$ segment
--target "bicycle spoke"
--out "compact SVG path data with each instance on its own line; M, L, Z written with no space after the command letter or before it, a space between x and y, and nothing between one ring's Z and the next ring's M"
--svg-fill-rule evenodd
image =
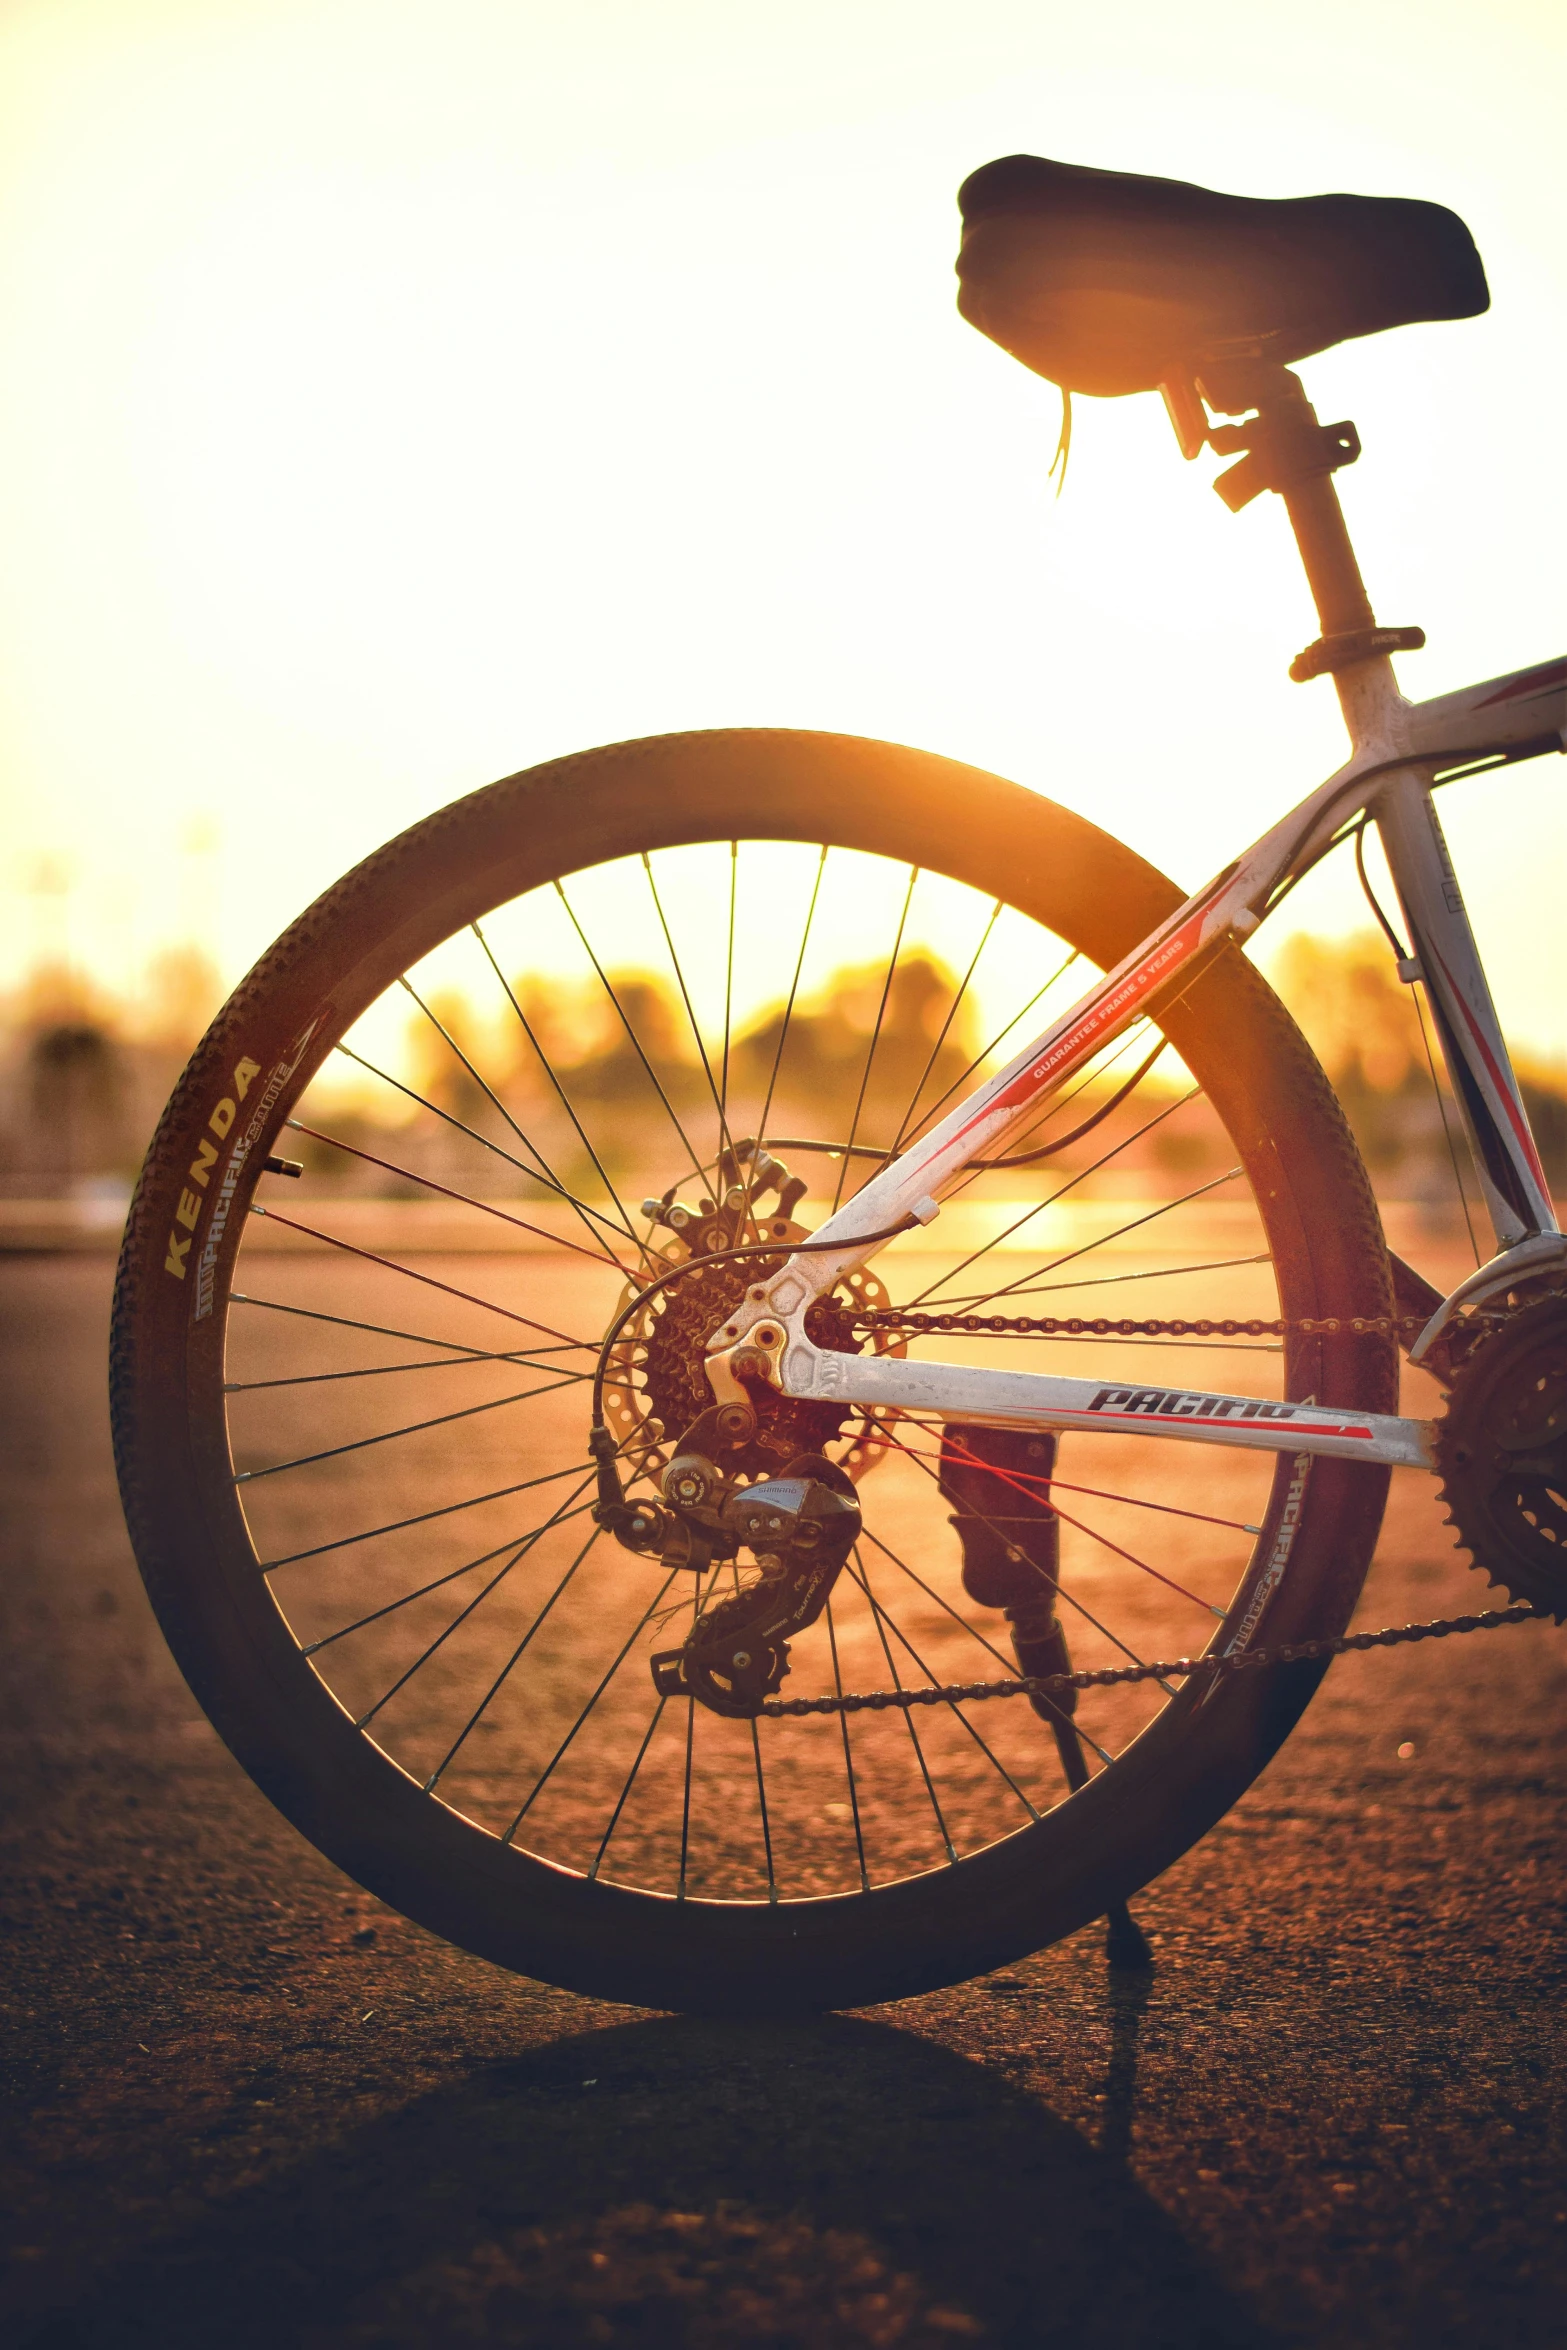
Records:
M557 1347L537 1347L526 1350L496 1351L475 1349L462 1342L441 1338L267 1299L235 1291L230 1297L230 1304L243 1304L288 1315L412 1343L441 1348L464 1359L530 1364L541 1355L582 1350L582 1341L564 1341Z
M680 1857L677 1891L677 1898L682 1901L686 1898L689 1850L695 1719L697 1708L694 1702L688 1705L685 1748Z
M356 1727L363 1729L414 1676L507 1577L513 1568L560 1519L559 1512L534 1530L490 1580L460 1611L357 1722ZM547 1603L536 1623L550 1610L575 1571L584 1552L580 1554ZM575 1500L585 1488L585 1479L569 1499ZM434 1786L434 1779L425 1783L427 1792Z
M733 997L733 988L738 870L738 841L729 842L730 861L721 1076L719 1109L721 1128L727 1133Z
M379 1067L346 1043L338 1041L336 1051L446 1125L489 1152L526 1179L555 1190L573 1207L605 1224L611 1222L557 1183L521 1161L493 1140ZM635 1245L640 1245L628 1226L628 1235Z
M998 1160L976 1160L944 1196L947 1201L963 1196L986 1174L1011 1170L1021 1164L1039 1160L1083 1137L1136 1090L1164 1048L1163 1039L1141 1069L1134 1072L1123 1095L1113 1095L1101 1113L1091 1114L1075 1132L1069 1132L1048 1148L1042 1146L1032 1154L1019 1151L1019 1146L1033 1140L1094 1085L1113 1071L1117 1065L1147 1033L1147 1022L1138 1021L1100 1058L1095 1058L1072 1085L1051 1098L1039 1115L1006 1145L1006 1155Z
M948 1861L956 1866L958 1856L950 1835L911 1710L903 1708L903 1717ZM882 1611L862 1573L857 1549L850 1562L848 1571L868 1602L887 1666L895 1688L902 1691L903 1685L882 1618Z
M1189 1590L1065 1511L1055 1499L1056 1481L1003 1470L983 1460L964 1445L957 1443L953 1448L962 1464L994 1475L1003 1485L1027 1498L1046 1498L1057 1516L1199 1608L1223 1621L1226 1611ZM1030 1493L1028 1489L1035 1486L1043 1487L1043 1495Z
M668 1700L661 1696L650 1721L595 1855L587 1873L590 1880L595 1880L625 1805L630 1795L653 1737L663 1716Z
M1089 1525L1086 1521L1071 1515L1057 1503L1053 1503L1057 1515L1091 1540L1162 1584L1222 1623L1227 1611L1218 1605L1206 1601Z
M595 1526L547 1600L432 1774L424 1783L424 1792L431 1793L528 1648L585 1561L601 1538L601 1529ZM486 1590L464 1613L469 1613L488 1594Z
M777 1904L778 1895L769 1816L759 1735L757 1721L753 1717L750 1726L763 1837L769 1904Z
M832 1202L832 1212L836 1213L839 1206L868 1085L880 1040L914 890L919 876L919 867L911 866L871 1037L861 1075L845 1151L841 1160Z
M1233 1166L1223 1174L1212 1179L1097 1238L1063 1254L1034 1270L1041 1273L1054 1271L1097 1248L1106 1247L1181 1207L1238 1178L1244 1170ZM1024 1274L1015 1282L979 1295L967 1303L975 1306L994 1303L1002 1298L1023 1294L1018 1284L1033 1277Z
M861 1890L868 1893L870 1887L863 1836L857 1781L853 1762L847 1712L838 1716L842 1741L846 1776L857 1855ZM843 1688L831 1598L825 1610L832 1664L835 1695L842 1699Z
M1083 1289L1134 1283L1191 1274L1243 1268L1272 1262L1270 1253L1263 1251L1245 1256L1181 1266L1165 1266L1114 1275L1098 1275L1067 1282L1047 1284L1011 1294L1036 1296L1073 1293Z
M570 1339L565 1333L409 1267L283 1215L276 1210L252 1204L251 1212L335 1249L419 1283L560 1341L564 1347L597 1355L599 1348L594 1342Z
M718 1121L721 1150L729 1151L732 1145L725 1114L725 1100L715 1079L684 974L665 915L648 854L644 851L641 858L657 918L663 935L678 988ZM726 1088L727 1077L729 999L727 981L723 1056ZM731 899L731 929L730 950L732 955L733 904Z
M1147 1661L1095 1617L1087 1607L1056 1578L1050 1576L1032 1561L1024 1559L1024 1563L1054 1595L1068 1604L1131 1662L1141 1665ZM1006 1531L977 1509L971 1509L968 1514L995 1536L1004 1547L1013 1548ZM939 1486L937 1473L915 1453L909 1452L921 1472ZM1168 1682L1161 1680L1156 1684L1172 1699L1178 1694Z
M820 850L799 944L757 1129L758 1144L765 1140L782 1061L796 1006L799 988L829 852L825 844ZM755 1177L748 1168L746 1179L746 1205L749 1212Z
M393 1600L331 1633L302 1646L301 1653L307 1657L400 1610L404 1607L489 1563L503 1552L527 1541L529 1537L513 1535L487 1552ZM578 1509L564 1508L549 1521L550 1526L566 1523L593 1506L584 1502Z
M1002 911L1003 901L998 897L994 902L977 947L955 991L951 1002L890 1145L883 1156L885 1161L896 1157L903 1146L903 1139L917 1113L919 1101L966 996L978 965Z
M403 975L399 983L449 1047L464 1068L543 1172L533 1179L546 1181L562 1192L580 1212L587 1214L585 1204L556 1183L543 1156L444 1025ZM617 1258L610 1257L618 1270L626 1271Z
M705 1170L686 1133L683 1125L610 980L592 947L560 883L556 881L553 886L556 895L563 906L605 992L689 1160L699 1183L706 1182Z
M573 1381L570 1374L566 1378L556 1377L545 1385L447 1412L422 1421L346 1442L304 1456L254 1469L235 1473L233 1481L236 1485L247 1484L437 1428L551 1394Z
M543 1363L525 1354L476 1351L434 1362L424 1361L358 1367L331 1372L300 1374L263 1380L224 1382L225 1394L249 1393L414 1372L431 1374L453 1368L466 1368L476 1363L503 1363L513 1367L548 1368L556 1372L555 1385L592 1382L592 1372L567 1370Z
M698 1708L694 1700L687 1707L680 1855L677 1898L682 1901L686 1898L690 1835L695 1718ZM702 1609L716 1586L720 1569L715 1568L705 1584L698 1578L692 1601L692 1625L694 1630Z
M874 1161L879 1169L891 1161L903 1147L913 1103L918 1097L918 1088L891 1144L835 1143L815 1138L775 1137L774 1148L808 1151L834 1158L844 1157ZM1103 1060L1094 1062L1075 1085L1054 1098L1017 1140L1026 1140L1044 1127L1121 1058L1148 1025L1140 1020ZM985 1174L997 1171L1015 1163L1010 1157L999 1161L975 1160L942 1196L945 1205L962 1196Z
M906 1576L994 1660L1009 1671L1015 1670L1015 1663L981 1633L954 1607L883 1541L864 1527L860 1539L869 1542Z
M448 1504L440 1505L400 1520L334 1539L260 1565L258 1571L266 1575L284 1567L418 1526L521 1492L535 1489L579 1473L575 1464L571 1467L544 1473L534 1478Z
M1009 1659L980 1634L903 1560L874 1535L866 1535L885 1555L947 1613L955 1618L963 1627L1011 1675L1019 1670L1016 1658ZM1075 1716L1046 1693L1042 1699L1055 1717L1065 1726L1076 1728ZM1107 1765L1111 1758L1088 1734L1077 1728L1078 1737L1091 1746ZM972 1727L965 1720L965 1727Z
M1032 1819L1037 1821L1042 1815L999 1760L980 1734L969 1721L958 1701L948 1698L945 1702L950 1713L968 1734ZM933 1686L939 1686L936 1675L892 1617L887 1613L886 1620L917 1668ZM874 1599L868 1579L869 1569L861 1559L857 1577L868 1598ZM892 1553L887 1552L895 1565L903 1565Z
M910 1147L936 1123L947 1105L994 1054L1002 1043L1036 1007L1080 957L1078 950L1073 950L1034 994L966 1065L932 1106L923 1113L913 1131L906 1135L904 1147Z
M1046 1477L1020 1471L1008 1471L1008 1481L1021 1489L1037 1489L1037 1498L1059 1490L1185 1519L1253 1536L1260 1532L1259 1526L1124 1493L1114 1493L1063 1480L1056 1474ZM922 1420L911 1414L904 1414L904 1423L940 1440L942 1424ZM921 1454L920 1448L904 1444L886 1432L881 1439L886 1446L908 1452L912 1457L938 1458L938 1454ZM992 1470L992 1464L976 1461L976 1465Z
M410 1182L505 1223L547 1243L608 1265L625 1279L630 1271L607 1247L584 1248L582 1244L539 1227L492 1202L456 1190L427 1175L394 1163L291 1118L287 1123L290 1130L299 1132L325 1145L377 1167L399 1179Z
M650 1261L647 1246L636 1234L630 1217L596 1151L548 1057L539 1043L510 983L506 980L479 923L475 921L470 927L493 971L527 1039L603 1185L624 1230L646 1262ZM611 1220L575 1202L604 1223Z
M1002 1247L1013 1234L1064 1197L1133 1143L1162 1123L1187 1101L1196 1097L1199 1089L1194 1087L1191 1093L1159 1112L1134 1134L1115 1145L1098 1159L1072 1175L1053 1193L1030 1207L1009 1225L993 1240L973 1251L948 1273L940 1276L910 1302L913 1307L921 1305L981 1258ZM994 1297L1010 1294L1010 1289L1000 1289L987 1294ZM1188 1196L1199 1196L1201 1190L1215 1188L1213 1183ZM1084 1246L1102 1246L1104 1242L1095 1242ZM1085 1253L1081 1249L1072 1254Z
M670 1572L618 1653L614 1661L581 1711L543 1773L538 1779L502 1838L503 1842L510 1843L525 1817L549 1780L657 1609L680 1570Z

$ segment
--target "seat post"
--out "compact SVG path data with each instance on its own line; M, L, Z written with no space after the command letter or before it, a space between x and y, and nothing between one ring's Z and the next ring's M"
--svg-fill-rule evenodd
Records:
M1201 408L1176 385L1165 393L1184 453L1193 456L1204 440L1222 454L1240 453L1240 460L1212 485L1234 512L1265 490L1277 492L1285 504L1319 620L1322 636L1292 662L1290 675L1298 682L1380 660L1391 687L1385 656L1395 650L1418 649L1426 640L1418 628L1381 628L1376 621L1331 476L1360 454L1359 436L1350 422L1321 426L1298 378L1282 365L1252 358L1204 363L1191 388L1209 408L1244 421L1200 429Z
M1306 478L1280 493L1300 552L1323 638L1375 629L1375 619L1332 476L1325 473Z

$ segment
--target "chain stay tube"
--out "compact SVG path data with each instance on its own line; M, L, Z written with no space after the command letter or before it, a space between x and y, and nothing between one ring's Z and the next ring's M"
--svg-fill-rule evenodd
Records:
M1434 1424L1424 1420L1132 1382L1116 1383L876 1355L846 1355L819 1350L801 1334L787 1345L785 1392L841 1402L863 1410L899 1410L928 1418L1001 1424L1027 1429L1155 1436L1213 1445L1329 1456L1430 1470L1434 1462Z

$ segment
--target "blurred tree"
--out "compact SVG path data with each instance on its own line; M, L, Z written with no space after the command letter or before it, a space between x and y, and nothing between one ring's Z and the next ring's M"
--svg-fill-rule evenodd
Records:
M132 1076L114 1005L62 959L37 965L30 973L13 1008L12 1040L0 1087L0 1165L8 1187L42 1197L70 1192L82 1181L127 1171L134 1163L142 1133L129 1131L127 1118Z
M188 1057L223 1002L224 991L219 970L212 956L199 945L187 943L164 949L148 964L136 1026L149 1043Z
M1377 932L1362 932L1337 941L1297 932L1285 941L1275 966L1275 982L1335 1085L1378 1094L1400 1094L1412 1079L1430 1084L1412 991L1398 979L1388 944Z
M1295 933L1285 941L1272 968L1275 983L1335 1085L1366 1161L1384 1179L1413 1196L1435 1197L1452 1189L1451 1167L1412 988L1399 981L1387 941L1375 932L1362 932L1337 940ZM1550 1181L1567 1181L1567 1091L1561 1070L1526 1064L1519 1070L1520 1086ZM1450 1130L1458 1137L1462 1123L1442 1075ZM1432 1049L1440 1058L1434 1026L1428 1023Z
M465 992L447 987L423 996L430 1017L415 1007L407 1029L410 1083L426 1100L467 1125L482 1124L487 1102L484 1085L473 1071L493 1086L494 1055L486 1029Z
M770 1124L775 1131L805 1124L824 1140L845 1139L863 1086L858 1138L890 1145L900 1128L909 1132L921 1117L966 1079L982 1043L973 998L957 1003L958 979L938 958L922 948L899 962L889 987L885 963L840 968L808 1003L796 1006L787 1024L781 1007L743 1033L733 1051L736 1091L764 1099L777 1061L778 1075Z

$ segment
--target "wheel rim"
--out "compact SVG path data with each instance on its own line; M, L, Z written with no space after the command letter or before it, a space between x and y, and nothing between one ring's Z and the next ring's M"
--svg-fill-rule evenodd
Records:
M592 1530L582 1376L653 1238L635 1203L669 1190L711 1199L718 1153L747 1133L877 1145L906 1141L958 1090L1067 1002L1089 972L1035 923L962 884L850 848L720 840L616 860L509 900L388 984L292 1108L306 1177L267 1179L234 1276L226 1362L228 1433L254 1552L306 1668L429 1799L561 1869L676 1899L777 1904L895 1884L1023 1830L1065 1794L1051 1732L1020 1705L808 1723L737 1724L655 1699L644 1659L678 1639L700 1600ZM1026 1198L987 1175L947 1213L942 1249L898 1243L876 1265L900 1303L937 1309L1196 1315L1225 1282L1228 1312L1279 1312L1263 1230L1245 1181L1212 1164L1214 1113L1158 1073ZM1062 1609L1080 1665L1200 1649L1249 1576L1274 1477L1271 1459L1113 1438L1061 1452L1053 1495L1063 1522ZM797 1645L786 1693L1005 1676L1014 1666L1001 1618L965 1599L936 1481L936 1432L908 1424L866 1487L867 1534L817 1633ZM1147 1342L1119 1347L1128 1376L1279 1392L1280 1357ZM1165 1701L1156 1690L1094 1694L1079 1715L1095 1772L1128 1747ZM800 1153L775 1152L818 1180L792 1220L809 1230L871 1162ZM1072 1341L942 1340L955 1358L1083 1367ZM1055 1114L1059 1133L1140 1058L1135 1035L1086 1094ZM651 1392L628 1363L628 1448L645 1441Z

